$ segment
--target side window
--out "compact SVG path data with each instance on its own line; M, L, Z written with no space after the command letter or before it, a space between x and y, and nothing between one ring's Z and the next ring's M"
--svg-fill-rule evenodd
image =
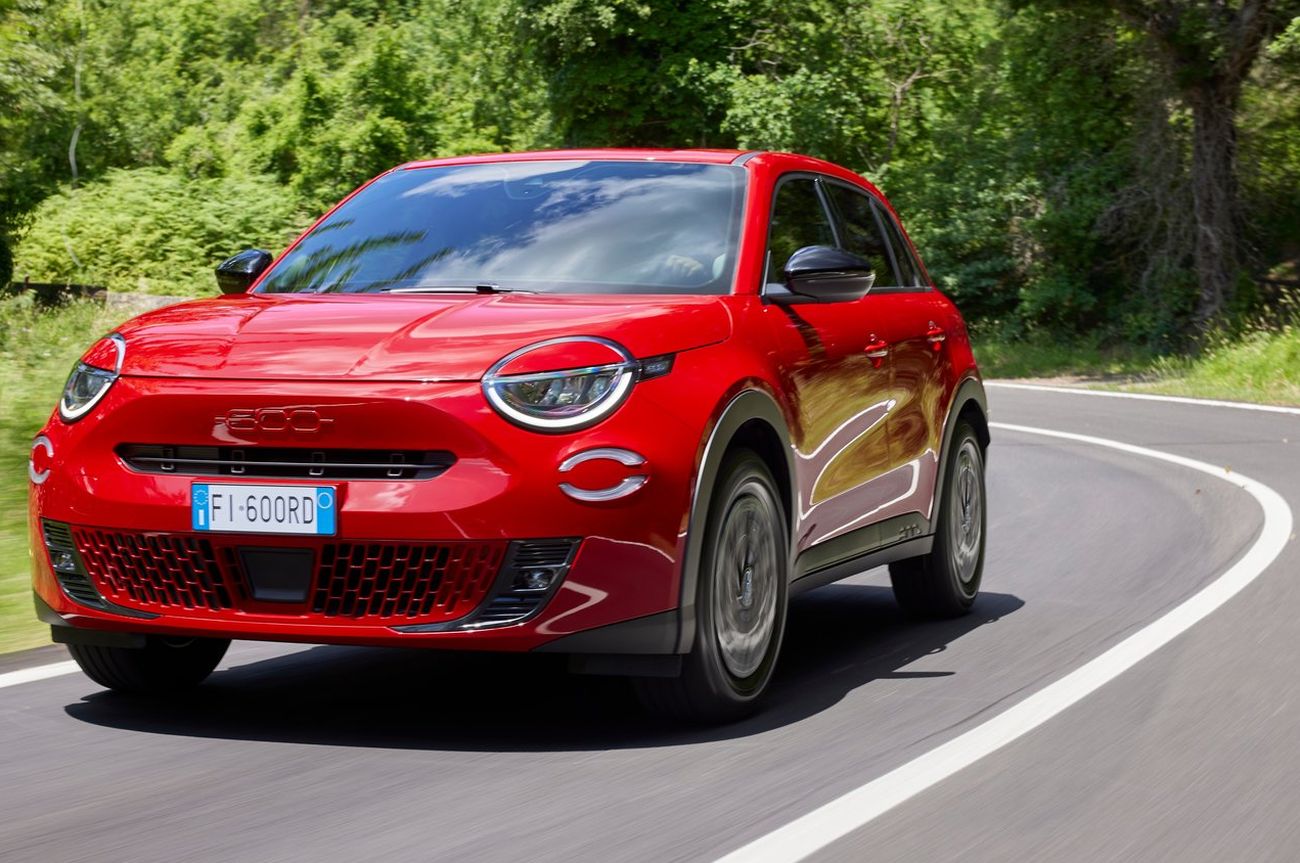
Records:
M872 205L877 211L880 221L889 237L895 256L900 274L899 285L913 287L921 285L920 269L914 258L909 244L891 214L883 207L873 200Z
M895 275L887 245L880 232L879 224L873 211L873 202L870 196L834 182L826 182L823 186L838 212L841 230L842 248L871 262L876 272L875 287L892 287L902 284Z
M823 205L814 180L807 178L794 178L781 183L774 196L769 235L766 283L781 283L784 265L795 251L809 245L835 245L835 236L830 219Z

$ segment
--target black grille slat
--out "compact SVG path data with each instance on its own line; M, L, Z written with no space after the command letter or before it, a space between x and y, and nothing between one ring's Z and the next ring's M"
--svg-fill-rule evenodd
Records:
M80 574L58 573L57 577L65 592L75 600L84 604L97 607L104 607L104 600L95 589L86 576Z
M43 520L43 527L46 544L52 548L71 551L75 549L71 528L66 524Z
M570 541L527 541L519 544L515 551L513 562L514 566L518 568L554 566L561 566L566 563L574 547L574 543Z
M125 444L118 447L117 453L130 468L143 473L265 478L360 479L430 479L446 471L455 461L454 454L444 451L386 450L360 450L329 448L285 447L232 447Z

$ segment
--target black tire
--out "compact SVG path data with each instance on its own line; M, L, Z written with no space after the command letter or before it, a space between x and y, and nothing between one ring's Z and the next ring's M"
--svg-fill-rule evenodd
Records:
M786 616L790 548L786 515L775 483L764 462L750 450L737 450L724 461L710 505L703 543L695 606L696 634L692 651L684 657L681 676L674 678L635 678L634 687L642 704L652 712L693 723L719 723L737 720L754 712L771 678L781 646Z
M890 564L891 583L896 600L910 615L929 618L953 618L968 612L978 593L984 564L987 515L984 474L984 454L973 428L963 420L955 428L946 459L945 481L939 505L932 548L930 554Z
M85 674L98 684L115 691L137 694L159 694L192 688L205 680L221 660L230 644L227 639L185 638L172 638L149 636L143 648L111 647L68 643L68 650Z

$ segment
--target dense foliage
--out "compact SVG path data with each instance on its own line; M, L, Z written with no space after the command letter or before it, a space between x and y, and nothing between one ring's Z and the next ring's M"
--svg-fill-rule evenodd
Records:
M0 280L12 245L17 275L190 293L210 290L207 270L226 253L256 242L275 248L314 214L366 177L405 159L470 152L572 145L742 146L804 151L847 164L876 181L899 206L934 275L972 317L1008 336L1029 332L1166 346L1179 343L1215 312L1250 314L1272 295L1253 286L1270 272L1293 276L1300 245L1300 11L1291 0L885 0L839 3L824 0L284 0L0 0ZM1200 132L1213 125L1197 101L1208 86L1227 101L1227 227L1210 225ZM1204 258L1227 229L1231 255Z
M185 295L198 286L205 288L212 282L212 263L226 257L232 248L280 248L291 241L307 218L295 208L294 196L281 194L279 184L267 176L255 175L189 179L178 173L155 167L108 170L100 179L74 191L66 188L45 199L34 211L34 228L22 242L22 267L50 282L84 282L116 290Z

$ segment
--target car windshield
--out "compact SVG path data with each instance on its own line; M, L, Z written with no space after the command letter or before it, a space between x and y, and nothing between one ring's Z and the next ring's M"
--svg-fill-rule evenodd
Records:
M744 169L731 166L646 161L556 161L506 162L397 170L377 179L312 230L266 277L258 290L276 293L416 293L517 291L567 293L658 293L723 294L731 290L744 192Z

